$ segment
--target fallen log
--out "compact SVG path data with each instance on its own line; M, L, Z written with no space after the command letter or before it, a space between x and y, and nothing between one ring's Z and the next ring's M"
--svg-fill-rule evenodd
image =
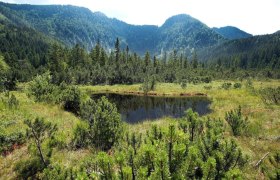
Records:
M270 152L267 152L255 165L254 167L258 167L261 163L268 155Z

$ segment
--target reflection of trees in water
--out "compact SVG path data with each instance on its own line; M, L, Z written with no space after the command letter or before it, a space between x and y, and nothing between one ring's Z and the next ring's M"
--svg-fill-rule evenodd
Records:
M205 114L209 112L208 106L211 102L205 97L160 97L140 96L130 95L108 94L94 94L91 98L95 99L105 95L109 100L111 102L115 103L119 111L123 116L128 117L132 111L136 112L139 111L139 116L143 117L146 113L147 118L158 118L164 116L183 117L185 109L191 108L196 111L200 114Z

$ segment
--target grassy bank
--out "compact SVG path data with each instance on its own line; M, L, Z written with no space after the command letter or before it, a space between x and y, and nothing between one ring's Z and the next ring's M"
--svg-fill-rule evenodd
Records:
M12 134L18 132L26 133L25 132L26 127L23 122L26 119L34 119L37 117L41 117L50 122L57 124L58 128L56 138L57 136L58 141L63 142L63 144L68 144L73 136L73 129L76 125L79 119L71 113L63 111L62 108L56 105L44 103L38 103L34 102L31 98L27 97L25 93L20 91L16 91L12 92L19 101L19 107L16 109L9 109L1 100L4 96L4 94L0 94L0 129L6 131L1 133ZM6 156L0 156L0 179L15 179L15 174L13 171L14 166L18 161L22 159L29 158L27 151L27 144L23 144L8 155ZM78 152L66 152L61 156L57 156L55 161L62 162L66 164L77 161L81 155L78 156ZM75 153L77 154L75 161L70 157L72 156L67 157L68 155ZM61 154L58 150L55 154Z

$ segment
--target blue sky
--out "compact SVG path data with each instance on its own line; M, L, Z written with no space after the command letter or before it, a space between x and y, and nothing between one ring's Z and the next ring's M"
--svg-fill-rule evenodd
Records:
M104 13L108 16L117 18L131 24L144 25L142 24L162 25L167 18L173 15L184 13L192 16L198 19L210 27L220 27L230 25L235 26L252 34L256 35L273 33L280 30L280 0L42 0L4 0L4 2L16 3L39 4L68 4L86 7L92 10L93 12L100 11Z

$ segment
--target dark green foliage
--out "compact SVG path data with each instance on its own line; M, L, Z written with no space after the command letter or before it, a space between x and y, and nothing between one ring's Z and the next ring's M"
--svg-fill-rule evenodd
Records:
M116 154L115 155L115 161L117 165L119 170L118 175L119 173L119 178L122 179L127 179L127 177L129 173L130 172L126 172L126 166L125 161L126 163L126 158L127 158L125 153L124 152L120 152Z
M82 179L86 179L88 178L86 172L83 171L79 169L71 168L60 167L59 165L52 165L52 167L45 168L40 178L45 179L54 179L58 180L73 179L81 178Z
M197 137L201 132L202 134L203 128L203 123L201 119L199 117L197 112L193 112L192 109L188 109L185 113L185 117L180 121L179 125L184 131L184 132L188 131L190 135L190 141L194 141L195 137Z
M38 158L40 158L40 162L43 166L47 167L49 162L48 163L48 159L50 155L50 153L48 153L45 156L42 147L42 143L47 139L53 137L54 134L57 129L56 125L52 125L51 123L39 118L37 118L33 121L32 121L28 119L23 122L28 126L27 133L27 135L28 137L33 139L36 147L37 151Z
M253 87L253 83L251 78L249 78L246 80L246 84L245 84L247 88L252 89Z
M115 174L113 168L113 161L112 157L111 157L107 154L104 152L99 152L97 156L97 162L99 167L100 177L100 178L105 180L109 179L113 179L115 178Z
M200 59L214 62L220 61L220 64L226 68L230 68L234 71L239 68L248 70L249 69L253 69L264 70L266 76L270 78L273 77L277 77L277 70L279 71L280 66L279 55L280 44L279 41L280 34L274 33L274 34L259 36L255 36L250 38L228 41L217 46L215 46L205 49L198 53ZM265 70L266 66L270 71Z
M247 162L248 157L242 155L242 152L240 148L239 149L235 141L231 140L229 141L225 141L225 142L220 144L220 150L221 151L215 155L216 163L216 172L217 170L216 178L219 179L223 177L228 176L234 168L243 167ZM239 178L241 173L239 173L238 176ZM221 152L223 152L223 153L219 153Z
M25 137L23 133L24 132L18 131L20 132L6 133L4 130L4 128L0 127L0 154L5 155L9 154L12 151L25 142Z
M221 87L226 90L228 90L232 85L232 83L230 83L226 82L228 83L223 83Z
M89 140L88 135L89 137L89 128L87 123L81 122L78 124L77 125L74 130L74 135L73 144L75 147L76 148L86 148L89 144L90 143Z
M72 86L66 86L60 85L61 89L62 89L59 95L58 102L62 104L63 108L67 111L74 112L72 113L78 114L80 110L81 93L78 87Z
M143 167L145 170L142 175L145 177L150 177L152 172L156 171L155 170L155 163L156 151L155 147L149 144L145 145L143 145L139 150L139 156L142 158L138 160L138 162L142 169Z
M53 125L49 122L44 121L43 119L37 118L33 121L29 120L25 120L24 122L28 127L26 134L27 134L27 137L31 138L34 142L35 148L35 152L30 152L32 153L32 157L31 158L22 160L17 163L14 169L17 173L19 178L25 179L32 178L36 178L36 174L39 172L43 171L49 164L50 163L49 159L51 155L51 147L47 147L48 149L43 148L43 143L44 143L52 138L54 134L57 129L55 125ZM32 151L32 146L28 149Z
M163 129L156 126L151 127L144 138L139 138L142 136L134 133L130 135L128 133L119 145L115 146L113 156L111 151L107 153L101 152L92 159L87 159L83 166L89 177L94 177L98 179L110 179L114 178L123 179L212 179L235 178L241 178L243 174L241 170L247 162L247 158L242 152L235 141L230 139L224 139L224 125L222 120L209 119L201 122L204 129L203 133L196 133L195 137L193 141L189 141L192 132L181 127L179 129L173 125ZM193 111L189 111L189 117L195 115ZM136 152L133 147L136 147ZM199 119L202 117L196 117Z
M8 72L10 69L10 68L6 62L5 63L4 58L1 54L0 57L0 77L4 76L4 74Z
M278 104L276 105L280 104L280 87L274 88L272 88L268 87L270 88L265 88L260 90L259 92L264 102L270 104Z
M0 54L0 92L7 90L15 90L16 88L16 80L15 75L8 64L4 61L4 57Z
M19 102L13 94L12 93L11 97L8 97L8 107L11 109L17 109L19 105Z
M225 42L224 38L197 20L187 15L179 15L169 18L162 27L150 26L135 26L129 25L115 19L111 19L100 13L93 13L87 9L71 6L45 6L17 5L1 3L0 8L3 15L1 22L0 34L2 34L0 41L3 45L0 50L5 58L5 62L13 69L4 78L0 77L0 84L4 81L9 89L14 88L16 81L27 81L36 74L40 74L48 69L52 77L52 83L59 84L63 82L75 84L123 84L142 83L147 76L156 75L156 80L163 82L181 82L182 78L194 83L204 82L208 83L214 78L231 78L255 76L274 78L280 77L278 70L280 66L279 62L279 33L266 36L261 36L245 39ZM54 37L64 43L66 47L56 42L48 37ZM152 56L161 54L162 59L155 58L152 64L150 60ZM130 53L136 51L142 56L149 50L150 54L146 54L146 58ZM107 49L116 49L109 54ZM186 59L192 56L191 63ZM203 59L210 60L204 63ZM211 49L204 48L211 46ZM45 34L37 33L39 31Z
M245 119L242 115L241 110L241 106L239 106L238 109L232 110L231 111L226 113L225 120L227 121L231 128L234 136L238 136L243 135L246 131L247 126L248 128L248 120L247 116Z
M62 47L57 44L53 44L49 50L47 57L47 64L48 68L50 71L50 73L52 76L51 82L58 85L63 82L66 81L66 76L65 72L67 67L66 58L67 53L66 52Z
M208 86L204 86L204 89L209 90L213 89L212 88L212 86L210 85Z
M140 88L142 91L143 89L144 94L147 95L149 91L154 91L156 87L156 80L155 76L151 76L153 77L149 77L145 78L143 83L141 87Z
M196 52L194 52L192 62L191 62L194 69L198 68L198 60Z
M39 68L41 65L45 65L46 60L45 57L49 47L49 43L51 38L47 38L40 33L32 29L25 25L18 25L17 23L13 23L7 19L0 19L0 26L1 24L0 33L0 52L4 57L6 62L11 68L10 76L9 80L28 81L33 76L34 76L36 72L35 68ZM0 5L0 10L3 14L7 13L8 9L4 8ZM9 15L12 12L8 12Z
M212 80L213 79L209 76L205 76L207 77L201 77L201 81L205 83L210 83Z
M278 152L275 152L271 153L266 161L270 162L266 164L269 164L267 165L262 165L261 168L262 172L266 175L271 179L279 179L280 177L280 153Z
M240 83L234 83L233 87L236 89L240 89L242 86L242 84Z
M103 97L96 102L95 102L91 100L88 101L81 106L81 117L88 123L89 129L88 137L92 145L93 145L97 148L104 150L109 150L119 139L121 135L122 131L122 124L121 120L120 115L117 111L116 107L114 104L110 103L106 97ZM83 129L81 134L85 133Z
M165 180L170 179L170 174L168 166L168 161L166 152L163 150L159 151L157 151L158 156L157 154L155 161L155 170L152 175L151 178L154 179L160 179Z
M26 179L30 178L31 179L36 179L36 174L39 172L43 171L43 170L45 167L46 166L42 163L40 158L38 157L33 157L31 158L26 160L22 160L17 163L14 168L17 174L17 177L21 179Z
M42 102L42 101L49 102L54 101L54 96L53 94L55 90L55 88L51 82L51 78L52 78L49 72L48 72L41 75L36 76L29 84L28 89L28 94L29 96L33 96L35 99L35 101Z
M11 94L11 96L9 91L8 91L4 93L4 97L1 97L1 99L3 103L3 105L4 103L6 107L12 110L15 109L15 110L18 109L19 105L19 101L17 99L14 94Z
M187 87L187 81L185 80L183 80L180 85L181 85L182 90L183 89L186 89Z
M50 102L54 103L61 104L65 110L78 114L80 110L81 93L78 87L71 85L67 85L64 83L62 83L58 86L52 83L53 76L51 76L49 72L37 76L29 83L28 90L28 95L34 97L35 101L44 102Z
M9 91L16 90L17 86L18 79L17 81L16 76L16 74L12 71L11 71L5 75L2 79L1 81L0 79L0 84L2 84L0 88L0 92L1 90L2 87L2 90L7 90Z

